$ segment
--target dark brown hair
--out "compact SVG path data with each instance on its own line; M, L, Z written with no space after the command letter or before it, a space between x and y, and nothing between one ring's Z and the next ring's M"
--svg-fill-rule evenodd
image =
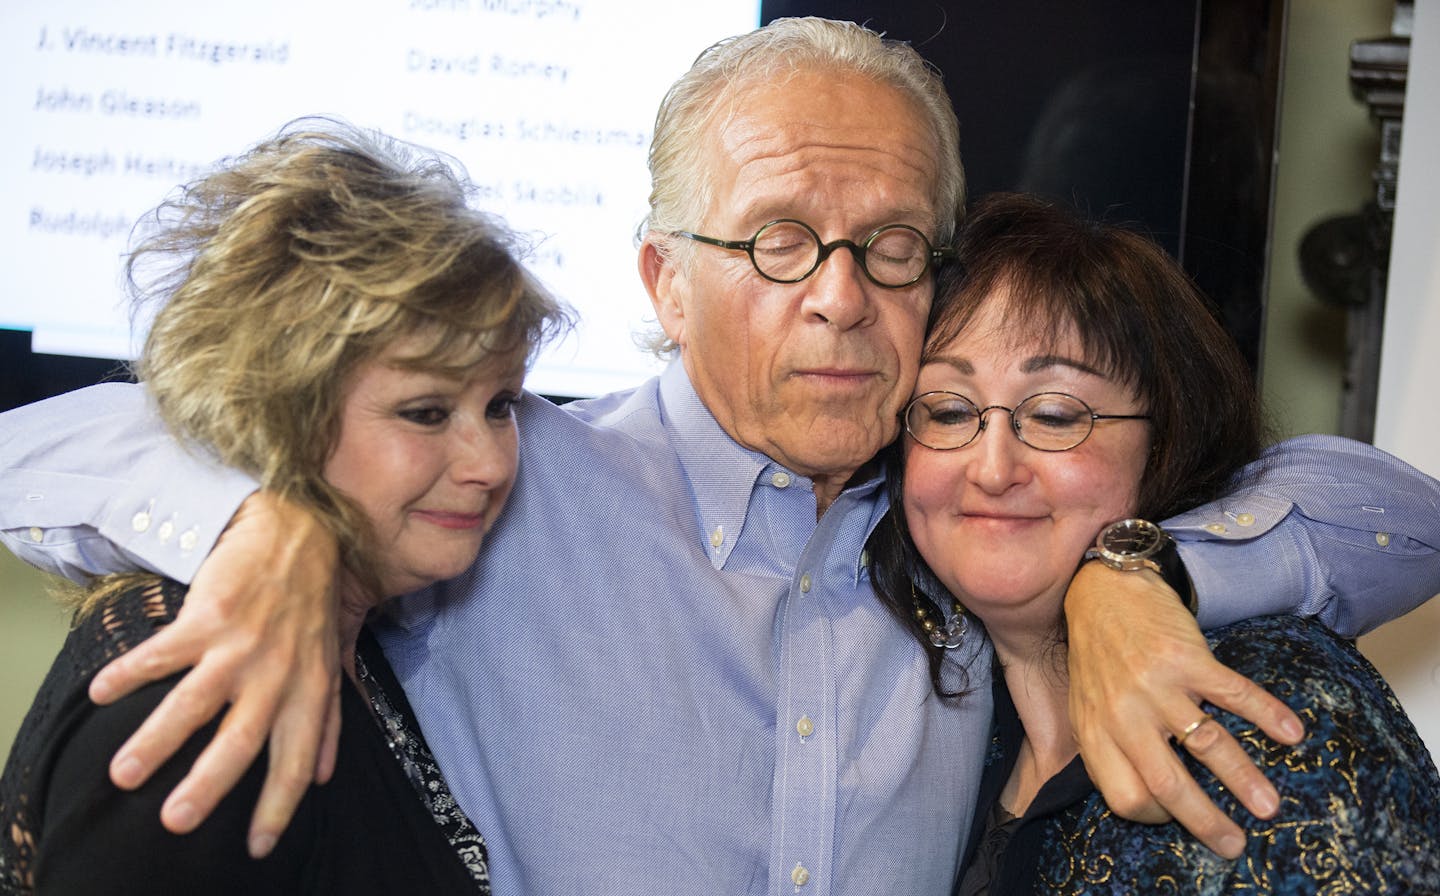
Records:
M1157 521L1219 497L1245 465L1259 456L1265 429L1250 368L1208 302L1176 262L1149 238L1121 227L1085 219L1061 205L1021 194L992 194L976 204L962 231L957 260L939 276L923 361L955 339L998 290L1006 294L1002 324L1019 339L1054 340L1071 331L1078 336L1087 363L1128 386L1151 419L1151 452L1140 484L1136 514ZM940 656L915 620L913 582L920 593L945 594L912 543L903 515L903 472L898 444L887 451L891 511L871 538L872 572L879 594L899 620L931 651L932 674L938 673Z

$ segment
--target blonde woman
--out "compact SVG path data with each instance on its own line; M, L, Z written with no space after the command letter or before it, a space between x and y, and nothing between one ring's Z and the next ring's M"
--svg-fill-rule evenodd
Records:
M168 426L195 449L246 472L317 516L340 543L342 623L358 646L342 687L341 748L330 785L310 788L285 836L248 856L246 828L267 770L263 754L212 817L190 835L171 834L160 823L160 804L224 722L201 729L175 758L133 792L115 788L106 775L109 757L179 680L177 675L103 708L89 703L86 686L98 669L176 618L187 588L158 576L130 575L99 580L84 594L74 626L15 742L0 789L0 889L9 892L489 892L484 841L453 801L389 666L362 622L383 599L455 575L470 565L509 494L516 470L517 440L512 411L532 352L566 322L566 315L522 267L507 229L467 205L468 182L445 159L329 121L305 120L183 189L144 220L127 272L138 303L160 303L137 370ZM185 520L154 520L182 539Z

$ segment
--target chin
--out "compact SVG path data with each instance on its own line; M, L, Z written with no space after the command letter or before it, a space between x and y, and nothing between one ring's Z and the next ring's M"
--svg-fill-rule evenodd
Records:
M810 447L804 459L810 469L818 471L844 471L853 472L874 458L886 443L875 438L873 433L865 432L846 433L844 438L840 438L841 423L831 422L826 425L836 437Z
M431 581L439 581L454 578L463 574L470 569L474 562L479 550L467 552L463 557L449 558L436 564L429 572Z
M1014 567L992 570L970 566L962 576L955 577L948 585L963 605L969 606L974 604L977 608L984 605L1003 606L1026 602L1046 590L1046 585L1036 581L1017 580ZM984 600L976 599L976 595L982 596Z

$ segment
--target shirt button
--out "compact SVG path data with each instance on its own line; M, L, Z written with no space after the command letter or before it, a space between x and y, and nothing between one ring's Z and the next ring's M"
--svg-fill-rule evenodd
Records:
M710 542L713 548L718 548L722 546L724 538L723 526L717 526L712 532L710 536Z
M1375 538L1378 545L1382 547L1388 546L1391 540L1391 536L1387 533L1380 532L1376 534Z
M157 536L161 542L167 541L173 534L174 530L174 526L172 522L168 520L161 524L157 531Z
M132 518L132 529L136 532L144 532L148 529L151 519L150 514L146 511L139 511Z
M781 471L773 474L771 478L771 482L774 487L781 489L787 488L792 483L792 478L788 473Z
M791 874L792 882L798 887L806 885L810 879L810 873L802 864L797 863Z
M1248 527L1253 525L1255 521L1254 515L1247 512L1238 514L1235 518L1236 523L1243 527Z
M870 556L867 550L862 550L860 557L860 564L862 568L868 568L870 561Z
M807 573L801 575L799 586L802 593L808 593L811 589L812 583L810 575Z
M1208 531L1215 534L1224 534L1227 530L1223 524L1217 523L1213 523L1203 527Z
M797 731L802 738L810 736L814 730L814 726L812 720L807 716L803 716L797 721L796 728Z
M44 534L43 530L39 527L31 527L29 531L29 536L33 543L42 543Z
M198 535L194 529L187 531L180 536L179 545L182 551L189 551L194 549L198 542Z

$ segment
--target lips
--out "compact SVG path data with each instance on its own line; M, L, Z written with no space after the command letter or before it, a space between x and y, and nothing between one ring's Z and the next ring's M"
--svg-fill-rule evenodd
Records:
M1036 515L982 511L962 511L961 520L964 524L982 529L1000 532L1015 532L1048 521L1048 515Z
M830 364L826 365L818 365L812 368L801 368L796 371L806 375L862 376L872 375L875 371L868 368L853 368L840 365Z
M974 508L962 508L960 512L962 516L972 518L983 518L1003 520L1032 521L1048 517L1049 513L1037 512L1022 512L989 510Z
M796 371L792 376L805 381L830 388L843 389L869 388L878 375L875 371L834 368L818 368Z
M468 513L434 510L417 510L412 512L414 516L439 527L454 530L469 530L482 527L485 523L485 513Z

